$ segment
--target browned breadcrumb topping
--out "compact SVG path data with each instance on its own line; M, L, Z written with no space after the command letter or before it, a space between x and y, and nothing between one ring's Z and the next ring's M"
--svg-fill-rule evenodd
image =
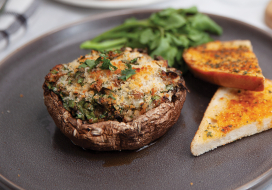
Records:
M181 72L174 69L168 68L167 61L163 60L154 60L146 54L140 52L135 49L127 48L122 51L113 51L101 52L93 51L89 54L81 57L71 63L58 65L54 67L46 77L46 84L49 89L53 91L61 97L63 101L63 106L75 117L93 123L110 120L129 122L164 102L172 101L172 97L182 84Z

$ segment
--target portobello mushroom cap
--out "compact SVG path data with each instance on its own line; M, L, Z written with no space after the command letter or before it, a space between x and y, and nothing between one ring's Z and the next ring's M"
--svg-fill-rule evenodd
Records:
M186 93L187 89L181 72L174 68L169 68L166 60L159 56L154 60L146 53L142 52L138 49L132 49L128 47L122 50L105 51L104 53L92 50L92 52L69 63L56 65L47 75L43 84L44 94L44 102L57 127L75 144L85 149L89 149L102 151L119 150L131 150L140 148L150 143L165 134L167 131L178 119L186 97Z
M75 118L63 107L63 103L60 97L52 91L48 89L47 85L43 83L44 97L44 102L50 115L53 119L57 127L75 144L85 149L88 149L101 151L124 150L131 150L138 149L148 144L164 135L177 121L180 115L184 102L185 102L187 89L184 80L182 78L177 90L173 96L172 101L165 102L154 108L130 122L106 121L91 124ZM176 69L171 68L173 72Z

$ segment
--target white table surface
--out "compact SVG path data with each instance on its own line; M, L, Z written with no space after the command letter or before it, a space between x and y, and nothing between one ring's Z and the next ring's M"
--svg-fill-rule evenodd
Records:
M28 24L28 28L26 32L13 42L5 49L0 51L0 62L17 49L36 38L61 27L81 20L86 17L111 11L116 11L116 9L105 9L107 10L99 9L85 8L68 5L52 0L41 0L38 8ZM232 18L248 23L264 30L272 34L272 30L265 25L264 20L264 16L265 8L269 1L270 0L168 0L168 1L137 8L138 9L155 9L172 7L173 8L186 8L194 5L198 7L199 11L209 13L215 14ZM272 185L270 185L264 189L272 189Z
M116 9L105 9L107 10L99 9L77 7L65 4L52 0L41 0L39 8L36 11L29 22L27 31L23 34L15 41L14 41L6 48L0 51L0 61L2 60L14 51L32 40L38 37L58 28L78 21L86 17L111 11L116 11ZM267 27L264 22L264 14L265 8L269 0L170 0L142 7L138 7L137 9L153 9L173 7L174 8L185 8L196 5L200 11L224 16L230 17L250 24L260 28L271 33L272 36L272 30Z

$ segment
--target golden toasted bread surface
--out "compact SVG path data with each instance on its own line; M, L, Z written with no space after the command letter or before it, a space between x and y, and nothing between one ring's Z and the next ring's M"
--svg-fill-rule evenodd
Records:
M258 133L271 128L272 126L272 81L267 79L265 81L265 87L264 91L258 92L222 87L218 89L211 101L205 113L198 130L191 144L191 151L193 155L197 156L202 154L219 146L229 143L238 139Z
M192 73L197 77L212 83L223 86L228 87L245 89L249 90L260 91L264 89L264 78L256 56L252 51L252 47L250 41L246 40L238 40L225 42L216 41L195 47L190 48L184 52L183 57Z

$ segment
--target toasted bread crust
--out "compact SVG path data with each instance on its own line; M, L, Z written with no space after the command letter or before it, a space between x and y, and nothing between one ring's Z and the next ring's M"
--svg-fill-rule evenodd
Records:
M258 61L255 55L252 51L252 47L250 41L246 40L242 41L238 40L237 41L223 42L216 41L196 47L190 48L184 52L183 57L189 68L192 73L197 77L208 82L222 86L234 88L238 88L255 91L262 91L264 88L264 77L258 64Z
M85 149L89 149L102 151L121 150L132 150L140 148L146 145L164 135L171 126L175 124L179 117L186 97L186 88L181 87L176 93L172 102L163 103L157 107L140 116L131 122L127 123L115 121L108 121L91 124L87 123L83 123L80 119L73 118L71 114L64 108L60 97L47 88L46 84L43 84L44 94L44 102L57 127L75 144ZM183 85L185 87L185 83L183 79Z
M190 70L194 75L196 77L208 82L221 86L233 88L238 88L255 91L260 91L264 90L264 77L260 76L255 76L255 77L244 75L240 75L218 71L204 71L198 68L199 67L192 66L188 64L188 66Z

